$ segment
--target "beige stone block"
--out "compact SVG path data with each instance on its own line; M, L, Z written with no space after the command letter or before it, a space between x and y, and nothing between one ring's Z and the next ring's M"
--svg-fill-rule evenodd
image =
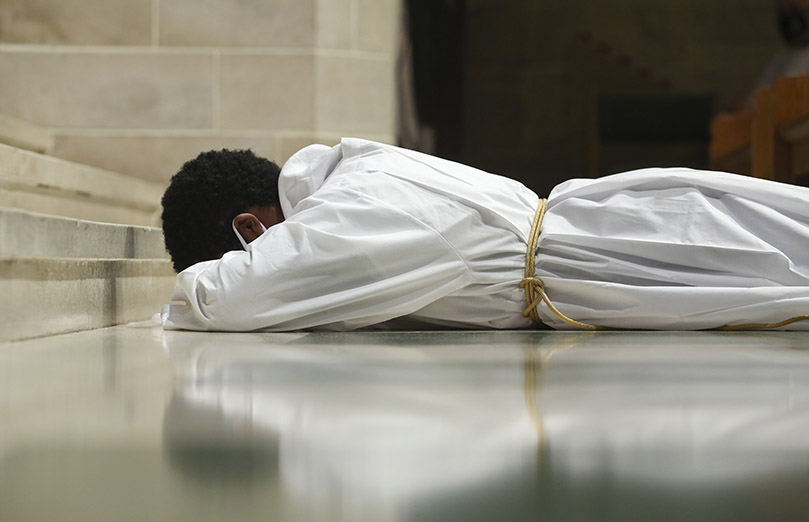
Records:
M262 136L236 136L216 135L194 136L172 135L89 135L78 133L59 133L55 138L52 154L61 158L151 181L165 185L173 174L187 161L195 157L201 152L226 148L231 149L250 149L257 154L272 159L276 155L275 140L271 135Z
M225 129L310 129L314 126L315 59L310 55L290 55L226 54L221 57L220 112L220 126Z
M166 128L204 128L212 125L212 57L206 54L190 53L67 52L34 52L2 50L0 56L0 112L42 125L80 127Z
M52 134L51 129L31 124L21 120L0 114L0 143L36 152L46 152L51 148Z
M0 207L0 259L43 258L145 259L166 259L162 230L158 228L102 223L73 219L10 208Z
M154 215L158 208L163 189L162 185L17 149L0 144L0 206L11 207L81 219L147 225L155 224Z
M315 9L315 21L316 35L315 44L316 48L339 49L350 49L355 36L352 32L354 26L352 6L355 0L318 0Z
M358 20L357 25L359 49L363 51L377 52L392 54L396 51L399 39L400 21L400 2L396 0L357 0L358 4L357 11Z
M275 160L280 166L284 163L294 154L307 146L315 144L325 145L331 147L339 143L344 136L336 134L317 133L309 135L280 135L277 139L277 145L278 155ZM391 134L381 134L359 133L351 136L389 144L396 144L395 136Z
M311 135L306 136L282 136L278 138L278 150L279 152L277 162L281 165L289 159L293 155L300 150L312 144L321 144L329 146L333 146L340 142L340 136Z
M22 190L17 187L8 188L0 182L0 206L14 208L83 220L108 223L131 224L146 226L158 226L160 222L159 210L146 211L129 207L123 207L107 202L93 200L87 197L83 198L69 198L52 191L37 192Z
M349 57L321 56L318 61L316 82L317 88L317 131L343 135L358 135L366 133L387 134L394 134L395 113L394 62L388 60L368 59Z
M197 46L300 47L312 48L315 29L314 0L160 0L160 44L175 46Z
M0 303L0 312L4 319L4 326L0 331L0 341L6 341L97 328L147 319L170 299L174 281L174 273L168 260L17 259L0 259L0 293L5 297Z
M148 45L151 41L151 18L152 0L3 0L0 4L0 41L10 43L55 44L121 45Z

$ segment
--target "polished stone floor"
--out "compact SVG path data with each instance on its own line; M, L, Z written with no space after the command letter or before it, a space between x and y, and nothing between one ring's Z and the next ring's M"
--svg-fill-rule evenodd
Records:
M809 520L809 333L686 333L436 332L320 334L215 334L161 331L145 323L0 345L0 521L251 521L397 521L644 520Z

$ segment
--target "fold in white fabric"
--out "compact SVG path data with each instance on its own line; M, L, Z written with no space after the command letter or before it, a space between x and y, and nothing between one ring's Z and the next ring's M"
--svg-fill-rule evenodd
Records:
M357 139L345 139L333 148L317 145L301 150L284 165L278 186L285 221L271 228L242 251L230 252L220 259L196 264L178 275L173 301L164 317L164 327L199 330L289 330L315 328L346 330L370 326L419 327L427 324L473 328L526 328L532 323L521 314L526 305L521 287L528 236L539 197L520 183L459 164L404 149ZM672 329L702 329L749 322L773 322L809 312L809 189L728 174L680 169L646 169L593 180L572 180L557 187L550 196L537 255L537 272L554 304L568 317L588 323L619 328ZM542 321L555 328L569 328L541 304ZM789 327L809 329L805 321Z
M549 298L563 313L580 321L618 328L699 329L754 322L769 323L809 313L809 189L724 173L677 168L637 170L594 180L572 180L557 186L551 194L538 249L536 275L544 280ZM539 311L543 322L555 328L570 328L542 306ZM789 329L809 329L809 321L790 324Z

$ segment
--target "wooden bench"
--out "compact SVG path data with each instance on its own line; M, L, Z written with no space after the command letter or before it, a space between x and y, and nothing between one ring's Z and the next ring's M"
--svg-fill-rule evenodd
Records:
M751 158L751 142L753 113L751 109L743 112L730 114L721 114L713 119L711 127L711 140L709 152L710 167L715 170L751 175L752 171Z
M771 175L773 179L786 182L795 182L809 172L809 76L780 77L772 87L770 100L772 115L768 121L764 121L759 125L772 125L766 128L771 145L763 147L759 154L758 176L762 177ZM765 129L760 129L762 135L760 139L764 139Z
M780 77L773 85L760 88L755 94L752 109L741 113L719 115L712 122L712 138L709 157L711 168L789 183L805 182L809 172L809 75Z

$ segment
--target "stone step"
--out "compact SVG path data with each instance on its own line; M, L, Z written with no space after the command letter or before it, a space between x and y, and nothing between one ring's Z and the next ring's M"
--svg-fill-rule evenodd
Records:
M86 258L109 259L167 259L162 236L162 230L158 228L95 222L73 219L10 208L0 207L0 258Z
M169 301L174 282L174 273L163 246L162 231L156 228L84 221L9 208L0 208L0 313L1 320L0 341L9 341L108 326L147 319Z
M0 341L10 341L104 327L147 319L160 310L162 305L170 299L174 281L174 273L167 259L72 259L43 258L15 259L0 259L0 312L3 326L0 330Z
M51 129L39 126L0 113L0 143L27 150L40 153L46 153L51 149L53 142L53 134Z
M87 166L0 144L0 207L10 207L80 219L104 222L141 225L155 225L159 223L159 206L164 184L135 178Z

